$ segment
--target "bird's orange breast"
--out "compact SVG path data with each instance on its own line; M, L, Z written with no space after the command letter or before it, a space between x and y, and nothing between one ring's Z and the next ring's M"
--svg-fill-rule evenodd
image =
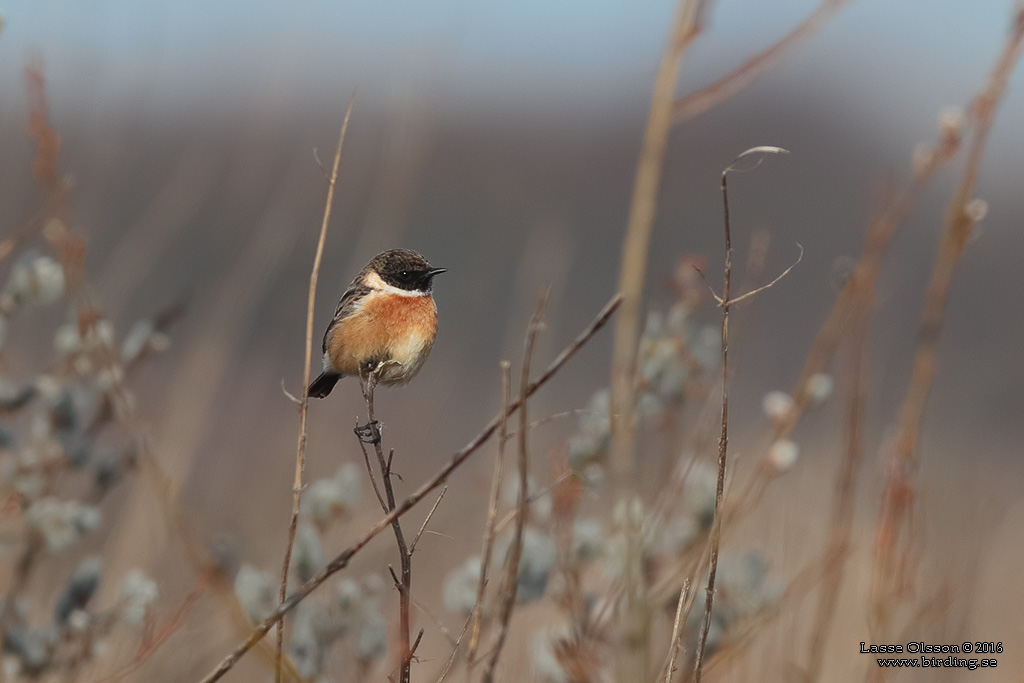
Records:
M346 375L358 375L367 361L396 361L384 370L380 379L383 384L406 383L417 373L430 351L437 331L437 317L436 306L431 296L404 296L387 292L373 291L366 295L358 310L335 325L327 341L327 352L333 369Z

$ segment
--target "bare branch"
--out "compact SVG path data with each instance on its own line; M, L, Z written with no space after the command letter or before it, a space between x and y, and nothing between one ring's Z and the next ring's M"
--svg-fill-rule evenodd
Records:
M447 484L442 490L439 496L425 518L418 532L411 543L409 550L410 555L414 552L417 544L424 532L430 520L447 491Z
M464 447L452 455L448 463L399 504L396 508L373 524L354 542L334 557L311 579L294 591L290 597L250 632L249 636L220 661L209 674L202 679L202 683L212 683L220 679L274 627L280 620L333 575L347 567L352 558L396 519L404 515L434 490L443 485L455 470L493 436L498 429L501 421L519 409L521 403L520 399L513 402L500 414L494 418ZM602 309L591 323L552 362L541 376L529 385L526 393L529 398L545 384L604 326L621 303L621 297L617 294Z
M802 260L804 253L803 245L797 244L800 251L797 260L770 282L735 298L730 301L730 305L738 303L746 298L751 297L775 285L793 270ZM722 305L721 300L718 305Z
M724 494L728 449L728 374L729 312L734 301L730 298L732 271L732 245L727 180L729 173L737 171L736 161L757 154L786 152L778 147L761 146L752 148L739 155L733 163L722 172L721 179L725 260L722 297L721 346L722 365L721 372L721 427L718 452L718 467L713 524L710 536L710 560L704 614L698 641L694 667L694 682L700 683L707 637L711 622L718 564L722 522L721 511Z
M839 11L850 0L822 0L818 6L802 21L781 39L764 50L743 62L739 67L720 79L696 92L676 100L672 106L672 116L675 123L682 123L694 118L734 95L753 83L778 63L789 49L811 37Z

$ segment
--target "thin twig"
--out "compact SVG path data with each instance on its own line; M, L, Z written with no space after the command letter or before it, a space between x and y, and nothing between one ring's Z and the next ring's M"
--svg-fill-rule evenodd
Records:
M738 156L734 162L722 172L721 181L725 258L723 288L720 305L722 310L721 333L721 353L722 357L721 378L721 427L718 452L718 467L713 524L710 536L710 557L704 616L698 640L694 666L694 682L700 683L707 636L711 625L722 526L721 511L724 492L727 463L728 443L728 370L729 318L730 307L734 302L730 296L732 269L731 229L728 198L727 179L730 172L742 170L736 167L736 161L757 154L758 160L754 167L760 165L763 154L786 153L782 148L762 146L749 149Z
M487 662L482 678L483 683L492 683L497 663L506 640L517 595L519 566L522 550L524 529L528 518L528 435L529 425L527 403L529 394L531 362L537 336L542 326L541 320L550 290L546 290L541 296L528 328L522 365L520 381L518 439L518 464L519 486L517 501L518 512L502 593L504 598L499 616L499 631L495 645Z
M718 562L721 527L720 509L723 496L727 461L728 433L728 319L730 307L731 265L732 250L727 191L727 180L729 169L722 173L721 186L723 201L725 248L725 262L722 299L721 346L722 361L721 416L721 427L718 452L718 471L715 501L714 523L711 535L711 547L709 573L707 585L704 615L695 656L694 673L695 683L700 683L707 636L709 631L712 613Z
M954 126L943 126L938 141L914 155L914 165L912 177L892 195L869 225L863 249L856 266L846 280L825 320L816 334L790 396L794 404L784 417L772 423L768 444L790 438L812 398L808 389L813 377L825 370L840 343L860 320L864 309L873 298L883 259L895 235L940 168L954 157L962 142L960 130ZM735 496L736 508L731 514L736 515L755 508L778 470L768 463L766 454L739 495Z
M531 505L540 499L552 492L554 488L575 474L570 470L566 470L553 480L549 485L530 494L527 498L527 506ZM499 534L511 523L519 518L519 507L510 510L499 520L495 526L495 533Z
M342 148L356 93L352 93L341 127L328 185L327 197L312 270L309 282L307 309L307 323L304 354L303 397L300 403L300 422L294 476L292 509L282 570L279 598L279 604L285 601L287 593L287 582L303 490L303 478L305 466L305 447L307 439L308 390L310 377L316 289L333 202ZM281 683L284 624L283 619L277 629L275 664L275 682Z
M469 628L473 616L471 613L467 618L450 654L437 680L437 683L443 683L454 663L458 653L461 643Z
M202 573L192 590L187 594L182 603L175 612L160 629L141 642L132 660L126 665L117 671L101 679L95 680L92 683L110 683L123 680L143 665L149 657L155 653L175 633L180 630L190 609L201 596L209 583L213 574L213 570Z
M789 49L811 37L835 15L850 0L822 0L816 8L787 34L769 47L743 62L739 67L713 83L695 92L676 100L672 106L672 118L675 123L682 123L692 119L719 104L753 83L778 63Z
M363 439L359 439L360 448L362 452L370 481L376 497L382 509L385 513L389 512L388 504L385 500L377 481L366 445ZM390 466L385 469L390 471Z
M452 455L448 463L399 504L396 508L373 524L354 542L334 557L312 578L294 591L291 596L253 629L245 640L238 645L227 655L202 679L202 683L212 683L220 679L286 615L333 575L347 567L351 559L394 520L405 514L434 490L443 485L455 470L493 436L498 429L501 421L519 409L522 400L516 400L490 422L464 447ZM531 396L546 383L604 326L621 303L621 296L615 295L602 309L595 318L552 362L541 376L528 386L527 397Z
M410 645L411 612L410 608L412 572L411 560L412 552L407 543L400 518L395 517L391 523L399 553L401 577L396 576L394 570L389 567L395 586L399 593L399 641L400 645L399 674L400 683L409 683L411 675L411 666L415 645ZM375 388L380 378L380 374L387 366L387 362L382 362L361 382L366 403L368 422L366 428L371 436L370 441L374 448L381 474L387 504L386 513L394 510L396 506L391 465L391 455L385 460L378 423L375 415L374 398ZM360 434L362 428L356 428L356 435L365 454L364 438Z
M850 547L857 481L863 456L863 425L866 406L866 375L867 355L871 315L867 313L852 339L853 362L850 373L851 385L846 425L846 447L835 483L836 496L833 508L829 541L824 557L824 576L812 629L806 680L811 683L819 679L826 652L825 647L833 623Z
M496 532L495 524L497 515L498 499L503 476L505 445L508 439L507 419L510 402L510 365L508 361L501 362L502 385L502 409L497 452L494 467L488 505L488 514L481 555L481 565L476 598L471 614L471 635L466 657L467 665L467 678L471 675L473 662L478 648L485 591L488 580L488 574Z
M447 491L447 485L445 485L437 499L425 518L419 530L410 545L409 551L410 555L414 552L417 544L424 532L430 520Z
M799 254L797 260L788 267L770 282L746 293L732 299L731 304L736 304L763 291L772 287L789 274L802 260L804 253L803 247L798 242ZM721 300L718 305L722 305Z
M676 661L681 645L681 634L683 625L682 618L684 603L686 605L690 587L689 579L685 579L680 592L674 619L669 658L665 679L665 683L671 683L673 675L676 670Z

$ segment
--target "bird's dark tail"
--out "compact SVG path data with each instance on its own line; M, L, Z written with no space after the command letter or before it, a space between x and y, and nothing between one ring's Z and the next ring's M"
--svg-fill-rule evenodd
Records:
M328 371L323 371L310 385L307 392L308 397L323 398L330 394L336 383L343 377L339 373Z

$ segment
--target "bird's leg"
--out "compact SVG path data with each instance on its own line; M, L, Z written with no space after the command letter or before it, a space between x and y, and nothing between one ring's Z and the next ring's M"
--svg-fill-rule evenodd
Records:
M381 441L379 422L373 416L372 410L374 389L379 382L385 370L392 365L402 365L399 361L388 359L380 359L372 358L363 364L360 370L360 386L370 412L369 421L366 425L360 425L355 428L355 433L364 443L377 444Z
M370 412L369 421L364 425L358 425L353 429L356 436L364 443L375 445L381 443L381 433L379 427L379 421L374 418L372 409L374 390L379 378L379 372L384 363L371 359L361 366L359 378L361 390Z

